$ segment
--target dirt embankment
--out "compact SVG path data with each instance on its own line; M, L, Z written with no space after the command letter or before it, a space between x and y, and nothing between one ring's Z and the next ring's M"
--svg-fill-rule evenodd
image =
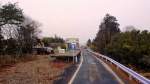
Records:
M54 62L50 61L48 56L44 55L45 56L36 56L38 57L34 60L27 61L23 62L16 63L16 64L3 67L0 68L0 84L53 84L54 80L57 80L61 78L60 74L61 75L64 71L66 67L67 68L73 64L69 63L59 62Z

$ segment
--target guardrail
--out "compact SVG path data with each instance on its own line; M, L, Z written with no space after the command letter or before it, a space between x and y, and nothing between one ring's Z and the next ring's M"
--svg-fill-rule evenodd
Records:
M139 81L140 83L145 84L150 84L150 80L141 75L134 71L125 66L114 60L106 56L100 54L92 51L89 49L88 50L88 51L94 54L103 58L107 61L109 61L115 65L129 75L130 79L132 78L130 77L134 78L134 79Z

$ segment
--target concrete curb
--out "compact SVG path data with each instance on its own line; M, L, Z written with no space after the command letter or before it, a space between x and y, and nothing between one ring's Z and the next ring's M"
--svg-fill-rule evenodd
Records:
M79 71L79 70L82 65L83 61L82 51L81 54L81 61L77 69L72 77L68 83L68 84L72 84L76 76Z
M117 73L113 72L113 70L104 62L100 59L95 56L94 57L107 69L113 76L114 74L115 79L116 78L119 83L120 84L126 84L115 74Z

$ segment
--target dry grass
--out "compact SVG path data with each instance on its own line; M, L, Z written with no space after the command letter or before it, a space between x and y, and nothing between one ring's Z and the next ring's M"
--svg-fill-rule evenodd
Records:
M140 74L148 78L149 80L150 78L150 72L146 72L148 73L142 73Z
M6 67L4 66L15 64L15 63L29 61L34 60L38 57L36 55L28 54L23 55L25 56L19 57L15 55L0 55L0 67Z
M49 62L48 56L38 56L36 60L29 61L23 62L18 63L14 65L5 67L0 69L0 84L52 84L54 80L56 80L60 78L61 77L60 75L65 71L63 70L71 65L70 63L65 63L61 62L57 63L58 62L54 63L50 61Z

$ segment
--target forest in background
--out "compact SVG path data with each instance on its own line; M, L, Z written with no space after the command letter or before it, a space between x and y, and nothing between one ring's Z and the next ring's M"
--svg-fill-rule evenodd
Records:
M106 15L101 23L99 27L99 31L98 32L93 40L89 39L87 42L87 46L88 46L95 51L110 57L119 62L131 68L133 67L140 70L148 72L150 71L150 32L147 30L139 30L132 26L127 26L125 31L123 32L120 30L118 20L113 16L109 14L106 14Z

